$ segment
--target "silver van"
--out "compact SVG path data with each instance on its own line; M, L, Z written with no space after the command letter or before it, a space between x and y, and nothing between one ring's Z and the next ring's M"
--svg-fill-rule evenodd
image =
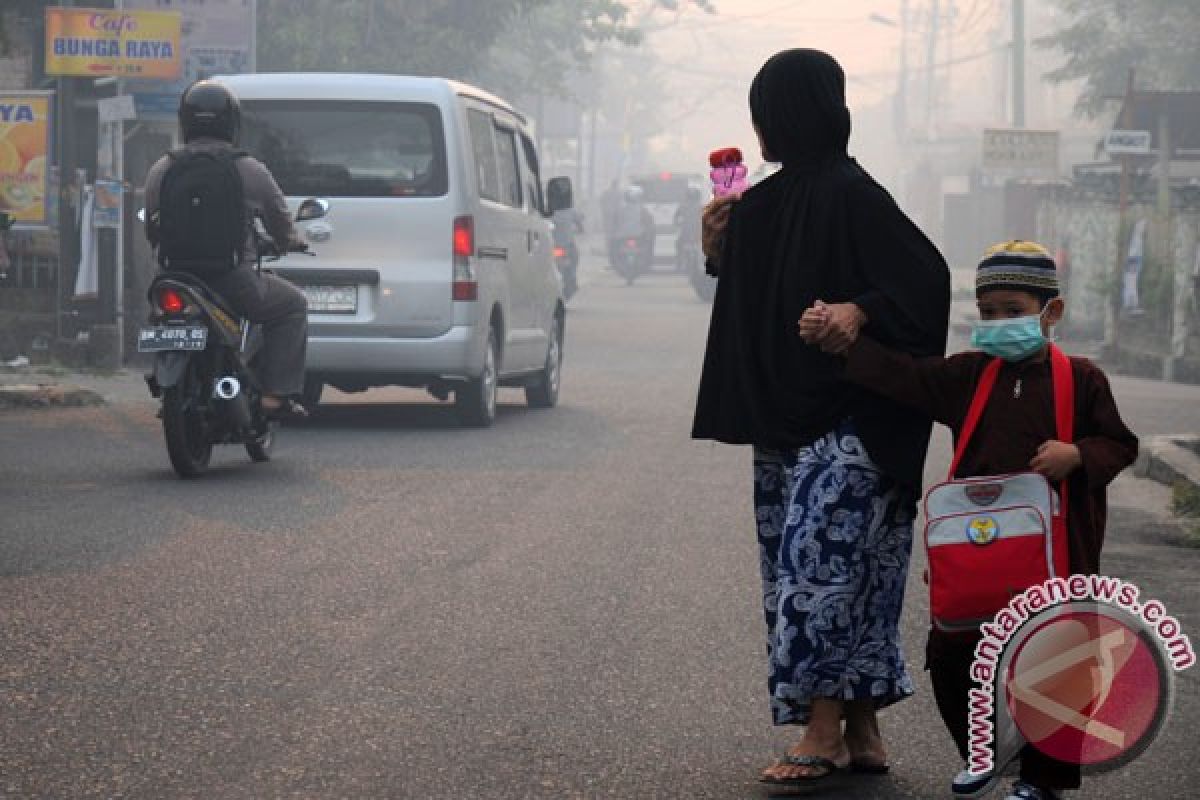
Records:
M497 386L523 387L530 406L549 407L558 402L566 309L553 256L550 220L536 148L525 118L505 102L477 88L443 79L380 75L286 73L219 77L241 101L242 123L239 146L268 165L297 216L297 226L318 257L290 256L274 269L306 291L309 307L306 401L315 405L325 384L350 392L388 385L423 387L442 400L452 395L465 423L488 426L495 418ZM569 204L569 180L556 177L562 188Z

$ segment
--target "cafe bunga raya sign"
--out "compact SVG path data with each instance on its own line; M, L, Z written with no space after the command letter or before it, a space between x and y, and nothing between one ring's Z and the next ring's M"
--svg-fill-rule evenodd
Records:
M52 7L46 9L46 73L50 75L158 79L176 79L181 71L180 45L181 17L179 12L135 11Z

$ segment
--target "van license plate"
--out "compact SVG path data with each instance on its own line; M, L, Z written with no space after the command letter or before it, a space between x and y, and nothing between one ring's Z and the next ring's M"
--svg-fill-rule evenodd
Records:
M203 326L162 326L150 328L144 328L139 331L137 348L139 352L154 352L183 350L188 351L204 350L207 342L207 328Z
M352 314L357 312L357 286L310 286L301 286L307 298L309 312L324 313L343 313Z

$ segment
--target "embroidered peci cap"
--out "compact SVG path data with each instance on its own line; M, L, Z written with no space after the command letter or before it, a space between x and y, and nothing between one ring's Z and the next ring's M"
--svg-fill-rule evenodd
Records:
M1035 242L1020 240L1011 240L989 247L977 268L976 283L976 296L987 290L1005 288L1027 291L1045 300L1059 295L1059 285L1055 261L1045 247Z

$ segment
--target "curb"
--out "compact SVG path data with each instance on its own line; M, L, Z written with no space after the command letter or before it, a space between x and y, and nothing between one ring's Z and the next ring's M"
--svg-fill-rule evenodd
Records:
M1166 485L1171 486L1182 481L1190 484L1195 488L1200 489L1200 435L1161 435L1144 438L1141 442L1138 458L1134 465L1134 472L1137 476L1147 478Z
M10 408L36 408L97 406L105 404L104 398L95 391L71 385L47 384L18 384L0 386L0 410Z

